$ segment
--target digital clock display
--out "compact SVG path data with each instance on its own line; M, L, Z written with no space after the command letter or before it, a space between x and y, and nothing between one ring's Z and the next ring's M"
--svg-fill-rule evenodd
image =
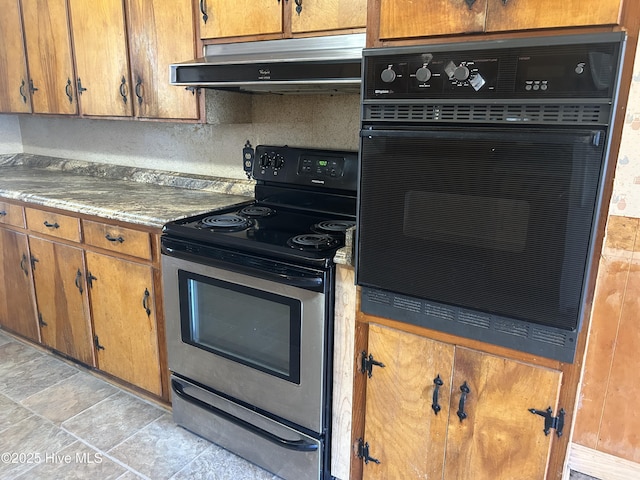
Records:
M318 160L317 164L322 167L326 167L328 165L328 161L326 160Z

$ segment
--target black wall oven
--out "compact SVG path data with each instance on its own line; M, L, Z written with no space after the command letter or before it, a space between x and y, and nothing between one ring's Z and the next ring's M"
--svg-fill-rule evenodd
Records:
M600 207L624 36L619 33L395 48L365 51L357 253L357 283L362 286L362 311L569 362L573 361L579 327L584 311L587 281L593 253L594 230Z

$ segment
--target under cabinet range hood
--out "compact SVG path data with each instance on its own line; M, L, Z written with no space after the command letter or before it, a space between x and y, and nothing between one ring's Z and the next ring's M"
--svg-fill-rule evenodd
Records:
M361 61L362 51L365 45L365 33L340 35L211 45L204 46L204 57L187 62L170 65L170 84L189 87L199 87L250 92L275 93L359 93L361 81Z

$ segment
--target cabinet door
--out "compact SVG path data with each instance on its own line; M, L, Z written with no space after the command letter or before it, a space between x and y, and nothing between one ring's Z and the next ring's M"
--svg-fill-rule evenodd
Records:
M484 30L487 0L476 0L470 7L465 0L436 0L432 1L420 0L380 0L380 39L387 39L465 33L480 32Z
M455 364L446 450L445 479L475 480L478 472L483 472L484 478L495 480L539 480L545 478L550 448L554 435L544 436L544 418L529 412L530 408L545 410L549 407L556 413L561 377L561 372L457 347L455 357ZM469 390L463 407L467 417L461 421L456 413L460 409L461 387L465 382Z
M9 0L3 3L0 18L0 113L29 113L31 109L28 86L28 80L22 31L22 25L18 0Z
M157 395L161 395L161 383L153 284L153 273L151 267L87 251L86 258L90 287L89 292L96 344L97 366L102 370Z
M39 335L33 299L33 290L27 236L21 233L0 229L0 323L6 328L35 341L39 341Z
M198 15L200 24L200 34L203 39L265 34L281 33L283 29L281 1L277 0L238 0L231 2L224 0L197 0L199 7Z
M72 59L66 0L22 0L26 48L29 65L29 76L34 88L32 95L33 113L77 114L77 104L75 100L75 80Z
M134 92L135 114L140 117L151 118L167 118L194 119L198 118L198 107L197 96L183 87L172 86L168 82L170 64L194 58L195 54L194 44L195 40L193 12L191 0L128 0L128 14L132 80Z
M33 262L33 272L37 305L40 320L41 341L46 345L88 365L94 365L92 334L90 328L83 256L82 249L30 236L29 242Z
M363 469L363 479L381 479L442 478L448 416L449 395L451 384L454 350L453 346L430 340L425 338L372 324L369 328L368 350L376 360L383 363L385 367L373 367L372 376L367 380L366 393L365 440L370 444L370 455L381 463L369 462ZM434 397L434 379L439 377L443 384L439 389L438 404L443 407L437 415L432 408Z
M355 28L362 28L366 26L367 14L367 4L366 0L302 0L299 6L294 2L289 2L292 11L291 16L291 27L293 33L309 32L325 30L331 30Z
M69 5L77 72L80 113L84 115L109 116L132 116L132 104L127 55L127 46L123 0L96 0L89 2L85 0L69 0ZM152 51L146 53L152 56Z
M552 0L488 0L486 31L499 31L557 27L610 24L615 24L619 23L622 0L570 0L559 2Z

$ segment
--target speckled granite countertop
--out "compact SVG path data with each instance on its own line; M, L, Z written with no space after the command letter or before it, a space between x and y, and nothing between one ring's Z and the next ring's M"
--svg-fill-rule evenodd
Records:
M24 201L38 205L50 207L153 227L160 227L167 222L249 200L253 195L253 182L246 180L234 180L144 169L23 154L0 155L0 197Z

